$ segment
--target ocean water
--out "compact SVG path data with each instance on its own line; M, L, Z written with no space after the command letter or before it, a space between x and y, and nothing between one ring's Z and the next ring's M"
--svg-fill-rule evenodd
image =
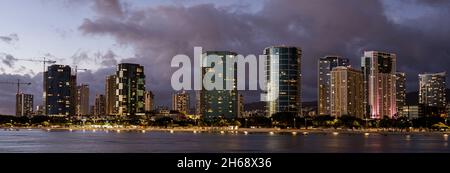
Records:
M49 131L37 129L30 130L22 129L19 131L0 131L0 153L431 153L450 153L449 139L441 134L399 135L389 135L371 134L368 136L361 134L310 134L305 136L301 134L293 135L289 133L283 134L256 133L244 134L225 134L205 132L200 133L186 132L148 132L145 133L133 132L94 131Z

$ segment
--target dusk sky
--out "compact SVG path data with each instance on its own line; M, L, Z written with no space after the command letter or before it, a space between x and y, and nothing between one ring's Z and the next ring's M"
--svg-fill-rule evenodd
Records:
M170 83L171 74L177 69L169 68L172 57L178 54L186 54L192 56L194 46L201 46L206 50L230 50L244 55L251 54L259 55L265 47L276 45L287 45L301 47L303 51L302 64L302 92L304 101L316 100L317 91L317 58L327 55L339 55L349 58L353 67L360 68L360 58L364 50L376 50L397 53L397 70L407 73L407 85L408 91L418 90L418 73L448 71L450 62L450 1L446 0L308 0L229 0L225 2L220 1L194 0L190 1L174 0L135 1L103 0L1 0L0 5L0 81L14 81L19 77L22 81L33 82L31 86L22 86L22 92L35 94L35 105L42 104L42 64L14 60L14 58L26 59L47 56L59 63L91 69L86 72L79 72L78 83L89 83L91 90L91 102L96 94L103 94L105 76L114 73L116 63L122 62L139 63L145 66L147 88L156 94L156 105L169 105L172 91ZM0 114L14 114L15 85L0 85ZM258 94L248 94L246 102L257 101Z

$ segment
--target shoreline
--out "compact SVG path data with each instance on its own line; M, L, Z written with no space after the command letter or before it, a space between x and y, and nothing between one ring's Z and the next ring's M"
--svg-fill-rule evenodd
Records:
M325 135L329 134L336 135L342 134L357 135L365 135L367 136L372 134L385 135L448 135L450 131L421 131L417 130L409 131L395 131L383 129L360 129L356 130L346 129L290 129L268 128L242 128L234 129L214 127L202 127L180 128L164 128L152 127L122 128L103 128L81 127L0 127L0 130L3 129L2 131L17 131L30 130L57 131L81 131L102 132L100 131L109 132L114 132L118 133L123 132L133 132L137 133L156 132L165 132L172 133L179 132L202 133L241 134L256 134L260 133L277 134L307 135L312 134L319 134Z

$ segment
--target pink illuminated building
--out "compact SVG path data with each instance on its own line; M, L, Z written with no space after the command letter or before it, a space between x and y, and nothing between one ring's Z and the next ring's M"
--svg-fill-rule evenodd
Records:
M365 51L362 60L362 64L361 64L364 75L364 89L365 95L364 99L365 109L366 118L376 119L380 119L384 116L391 118L397 115L396 98L396 55L392 53L388 53L375 51Z

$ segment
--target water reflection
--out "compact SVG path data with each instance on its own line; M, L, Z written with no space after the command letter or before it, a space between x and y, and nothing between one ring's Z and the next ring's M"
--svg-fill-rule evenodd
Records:
M271 133L239 133L215 133L175 132L167 131L163 132L145 131L130 132L124 131L112 131L115 133L109 133L103 130L97 130L95 133L91 130L81 131L83 130L64 131L48 130L0 131L0 152L116 152L120 153L137 152L283 152L287 153L324 152L353 153L366 152L375 153L384 152L395 153L404 152L408 153L415 152L443 152L450 153L450 149L448 145L448 136L442 134L424 135L385 135L373 133L369 135L363 134L353 134L339 133L337 136L332 133L311 133L307 135L294 135L290 133L283 134L279 133L269 134Z

